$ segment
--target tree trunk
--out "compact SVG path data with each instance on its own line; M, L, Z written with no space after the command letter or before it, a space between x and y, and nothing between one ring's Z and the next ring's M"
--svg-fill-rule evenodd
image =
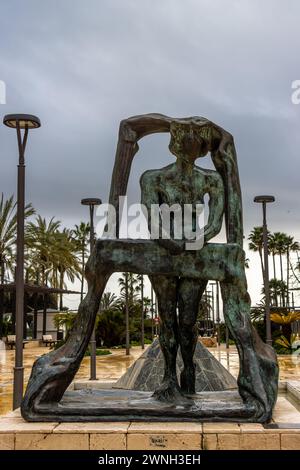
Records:
M44 294L43 297L43 316L42 331L42 335L45 335L47 331L47 294Z
M282 258L282 254L281 252L279 253L280 259L280 264L281 278L282 283L283 281L283 265ZM285 307L285 296L283 291L282 294L282 306Z
M60 288L62 291L64 284L64 270L62 269L60 273ZM58 295L60 295L60 299L59 308L61 312L63 309L63 294L62 292Z
M263 261L262 250L260 247L259 252L259 254L261 263L262 277L264 281L264 266Z
M33 339L37 339L37 328L38 310L37 304L38 298L38 293L35 293L34 296L34 311L33 328Z
M278 279L276 277L276 264L275 255L276 254L272 253L273 265L273 273L274 279Z

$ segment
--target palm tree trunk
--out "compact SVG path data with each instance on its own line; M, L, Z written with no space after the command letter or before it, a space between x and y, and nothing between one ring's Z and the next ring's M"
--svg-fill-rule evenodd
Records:
M283 265L282 258L282 254L281 252L279 253L280 259L280 265L281 277L281 281L283 281Z
M282 283L283 281L283 265L282 258L282 254L281 252L279 253L280 259L280 264L281 278ZM285 304L285 297L283 292L282 294L282 305L284 308Z
M272 255L273 263L273 274L275 280L276 278L276 264L275 255L273 251Z
M65 270L61 269L60 276L60 288L62 291L64 284L64 271ZM61 312L63 309L63 294L62 292L58 295L60 295L60 299L59 308Z
M259 254L261 263L262 277L264 280L264 267L263 260L262 251L263 250L259 249Z

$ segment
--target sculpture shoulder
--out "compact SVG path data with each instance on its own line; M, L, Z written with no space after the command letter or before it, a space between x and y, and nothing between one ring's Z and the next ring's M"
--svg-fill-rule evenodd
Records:
M202 178L204 177L206 181L209 186L223 186L223 181L221 176L216 170L206 169L198 167L195 167L196 171Z
M158 169L148 170L143 173L140 178L140 185L143 186L148 185L159 184L161 181L165 173L172 168L173 165L168 165L168 166Z

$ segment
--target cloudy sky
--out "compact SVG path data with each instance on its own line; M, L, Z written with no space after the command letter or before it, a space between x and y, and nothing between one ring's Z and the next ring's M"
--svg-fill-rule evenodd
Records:
M81 198L91 196L107 200L120 120L131 115L154 112L175 116L202 115L214 121L232 133L235 137L243 195L245 230L246 237L252 227L261 223L261 211L253 202L253 196L262 193L274 194L277 202L269 207L269 228L273 231L285 231L300 239L299 177L300 119L300 106L291 103L292 82L300 78L299 54L300 48L299 18L300 4L297 0L182 0L85 0L12 0L1 3L0 26L0 79L6 83L7 103L0 105L1 116L13 112L24 112L38 115L42 122L42 128L30 134L26 156L27 170L27 198L44 217L54 216L70 227L88 215L80 205ZM139 199L138 177L147 168L158 168L172 162L173 157L167 152L168 136L150 136L142 141L132 169L129 186L129 194L133 201ZM15 134L7 128L0 126L0 191L8 195L15 192L17 152ZM248 277L253 301L257 300L260 289L259 264L256 255L252 255Z

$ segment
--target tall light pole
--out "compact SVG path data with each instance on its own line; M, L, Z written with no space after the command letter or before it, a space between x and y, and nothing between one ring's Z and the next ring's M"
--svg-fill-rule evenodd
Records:
M103 202L98 198L85 198L81 200L81 204L89 206L90 216L90 255L93 249L95 240L94 239L94 207L99 205ZM97 380L96 369L96 343L95 326L94 326L90 341L90 380Z
M270 301L269 278L268 251L268 236L266 214L266 207L267 203L271 203L275 201L274 196L268 195L255 196L254 201L256 203L261 203L263 210L263 236L264 258L264 279L265 301L265 306L266 328L266 343L272 345L271 323L270 316Z
M14 373L13 396L13 410L20 406L23 396L24 377L23 356L23 337L24 315L24 223L25 201L25 151L28 135L28 130L38 128L41 126L39 118L33 115L21 114L11 114L5 116L3 120L4 125L11 128L16 129L17 133L19 156L17 189L17 248L16 271L16 341L15 360ZM23 136L21 131L24 130Z
M154 323L153 325L154 317L154 294L152 284L151 285L151 336L152 342L154 339Z
M218 345L219 347L221 343L220 332L220 306L219 289L219 285L218 281L215 281L216 291L216 313L217 331L217 339Z
M145 324L144 319L144 277L142 273L141 278L141 348L144 349L144 328Z
M125 312L126 332L126 354L127 356L130 355L130 346L129 319L129 293L128 276L128 272L125 272Z

